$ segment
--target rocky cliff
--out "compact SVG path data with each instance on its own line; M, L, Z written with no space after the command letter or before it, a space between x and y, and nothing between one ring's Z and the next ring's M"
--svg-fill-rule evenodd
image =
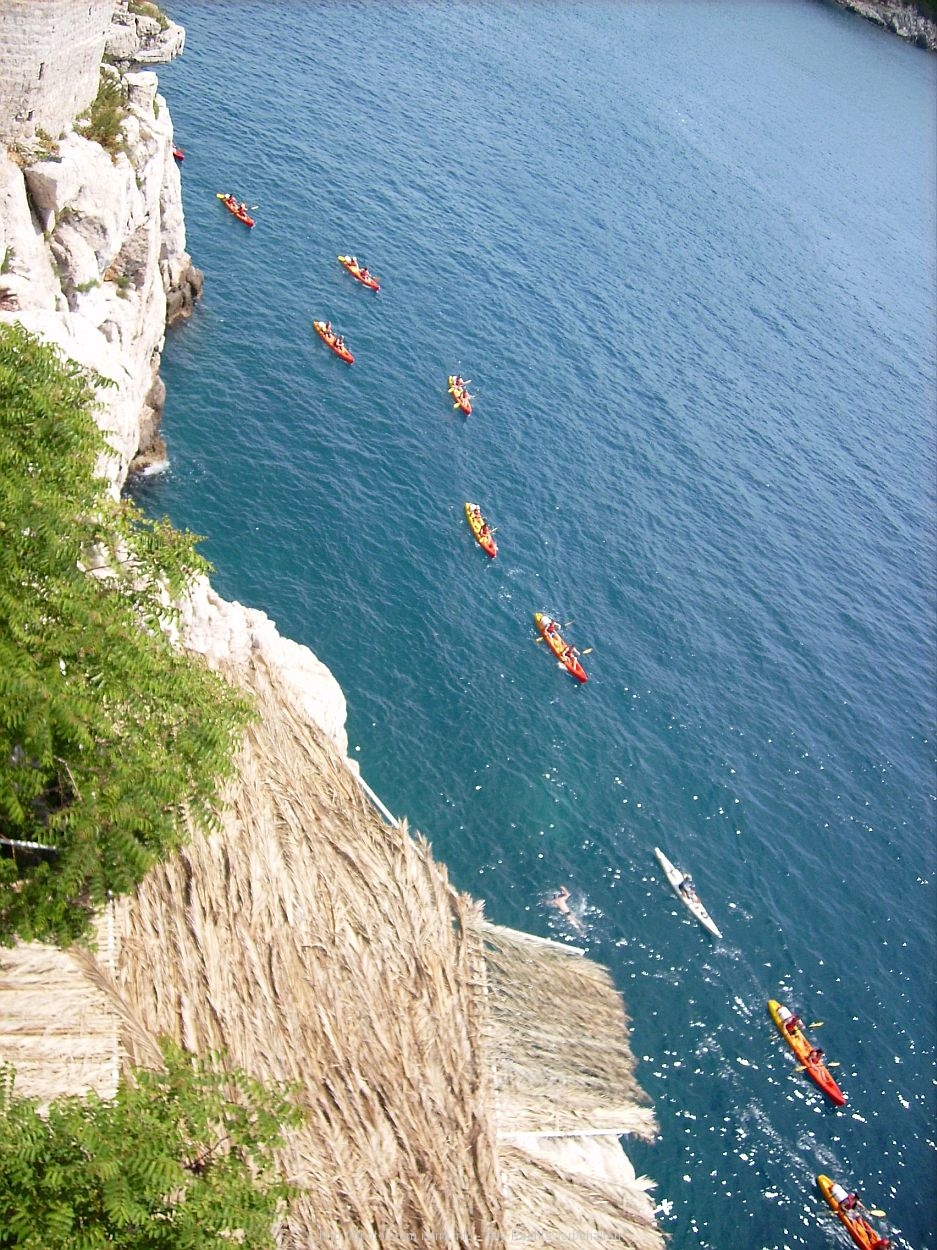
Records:
M173 122L154 73L142 70L124 74L129 93L119 149L112 154L61 119L70 111L73 121L95 96L102 56L132 64L174 56L185 44L182 28L129 13L125 2L116 8L113 27L100 31L100 6L45 2L0 8L17 79L36 77L28 65L27 46L50 67L59 54L73 67L72 94L68 103L58 70L42 70L55 85L48 100L31 89L6 104L33 118L28 124L0 111L0 127L14 142L0 157L0 320L17 320L114 384L99 390L100 423L114 452L100 467L118 493L130 471L164 458L159 426L165 394L159 371L167 324L190 313L202 280L187 254L179 172L173 157ZM265 614L226 602L201 580L184 606L185 642L215 665L245 663L257 654L282 672L308 714L345 754L345 700L337 681L309 650L281 637ZM72 46L98 57L93 76L78 70ZM46 14L43 39L38 37L34 22L40 9Z
M912 3L905 3L900 0L829 0L839 7L844 8L896 34L920 47L937 52L937 21L922 11L922 6ZM934 6L927 6L931 12Z

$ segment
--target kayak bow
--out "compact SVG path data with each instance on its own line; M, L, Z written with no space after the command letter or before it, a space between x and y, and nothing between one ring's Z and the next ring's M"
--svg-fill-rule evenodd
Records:
M498 549L490 529L482 536L481 529L487 525L477 505L466 501L464 506L466 518L476 540L489 557L493 558L497 556Z
M357 280L365 286L377 293L380 289L380 284L365 268L353 262L352 257L340 255L337 258L344 268Z
M819 1061L810 1063L808 1058L813 1048L799 1025L790 1033L785 1024L793 1017L789 1009L775 1000L769 1000L767 1006L772 1019L780 1033L804 1068L807 1074L830 1099L838 1106L843 1106L847 1100L824 1063Z
M534 616L535 625L556 658L572 676L582 683L587 682L587 676L578 659L575 655L571 654L571 650L560 635L557 623L545 614L537 612Z
M254 227L254 221L241 206L235 197L230 193L216 193L216 196L235 217L249 227Z
M863 1250L887 1250L891 1242L879 1234L864 1217L852 1211L845 1210L837 1197L833 1195L834 1182L827 1176L820 1174L817 1178L817 1184L824 1198L847 1230L855 1244Z
M456 375L448 375L448 391L454 401L454 407L459 408L466 416L471 415L472 409L471 398L466 386L457 384L455 380Z
M686 874L675 866L659 848L655 847L654 852L670 884L677 896L681 900L691 913L707 930L717 938L721 938L722 934L695 893L689 894L684 893L680 888Z
M325 323L314 319L313 326L316 332L332 351L349 364L354 364L354 357L347 347L338 344L338 336L333 332L328 330Z

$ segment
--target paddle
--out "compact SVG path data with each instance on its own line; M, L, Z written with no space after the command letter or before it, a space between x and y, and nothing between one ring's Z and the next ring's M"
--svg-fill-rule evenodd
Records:
M840 1061L831 1061L829 1062L824 1062L823 1067L830 1068L842 1066ZM796 1071L805 1071L807 1066L802 1064L797 1066Z
M810 1022L806 1027L812 1030L823 1026L824 1022L820 1021L816 1021L814 1022Z

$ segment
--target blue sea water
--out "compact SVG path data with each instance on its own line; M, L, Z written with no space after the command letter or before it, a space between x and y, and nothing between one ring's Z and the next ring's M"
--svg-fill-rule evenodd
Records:
M311 646L336 674L348 698L351 751L386 804L429 837L456 884L484 900L492 920L578 941L543 900L567 882L594 957L609 967L632 1015L639 1080L656 1103L660 1140L627 1147L639 1170L652 1175L673 1249L842 1247L846 1237L814 1188L822 1170L884 1209L895 1245L934 1250L935 1241L937 569L937 243L937 59L837 9L803 0L732 3L373 3L175 2L169 11L188 28L186 56L160 73L180 143L189 250L207 278L197 316L169 338L163 366L171 471L138 487L145 506L201 533L221 593L269 611L283 633ZM849 1100L838 1112L796 1071L764 1008L773 996L812 1020ZM657 845L692 873L725 938L710 940L669 893L652 854ZM586 655L589 682L580 688L535 646L535 610L556 614ZM461 508L474 499L498 529L499 557L491 563L469 537ZM313 336L312 318L330 317L358 358L349 369ZM478 394L470 420L452 411L444 380L459 369ZM335 262L346 250L365 260L384 285L375 297ZM214 198L229 188L258 207L249 233Z

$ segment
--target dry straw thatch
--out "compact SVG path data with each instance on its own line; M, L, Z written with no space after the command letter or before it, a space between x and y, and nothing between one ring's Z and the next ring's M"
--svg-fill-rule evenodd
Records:
M605 1132L624 1165L615 1132L652 1132L627 1049L623 1009L605 974L587 961L484 924L477 904L452 889L424 840L381 820L331 743L304 718L275 674L259 663L239 679L256 697L260 716L248 730L221 829L207 838L196 834L181 855L151 873L133 898L114 910L115 939L109 961L78 956L128 1065L153 1063L155 1036L166 1033L197 1052L216 1050L260 1078L293 1081L309 1117L283 1150L282 1168L304 1191L280 1237L283 1247L365 1247L400 1244L503 1247L529 1230L528 1244L551 1246L589 1235L642 1250L662 1247L642 1183L632 1183L626 1169L600 1177L586 1150L565 1151L538 1134Z

